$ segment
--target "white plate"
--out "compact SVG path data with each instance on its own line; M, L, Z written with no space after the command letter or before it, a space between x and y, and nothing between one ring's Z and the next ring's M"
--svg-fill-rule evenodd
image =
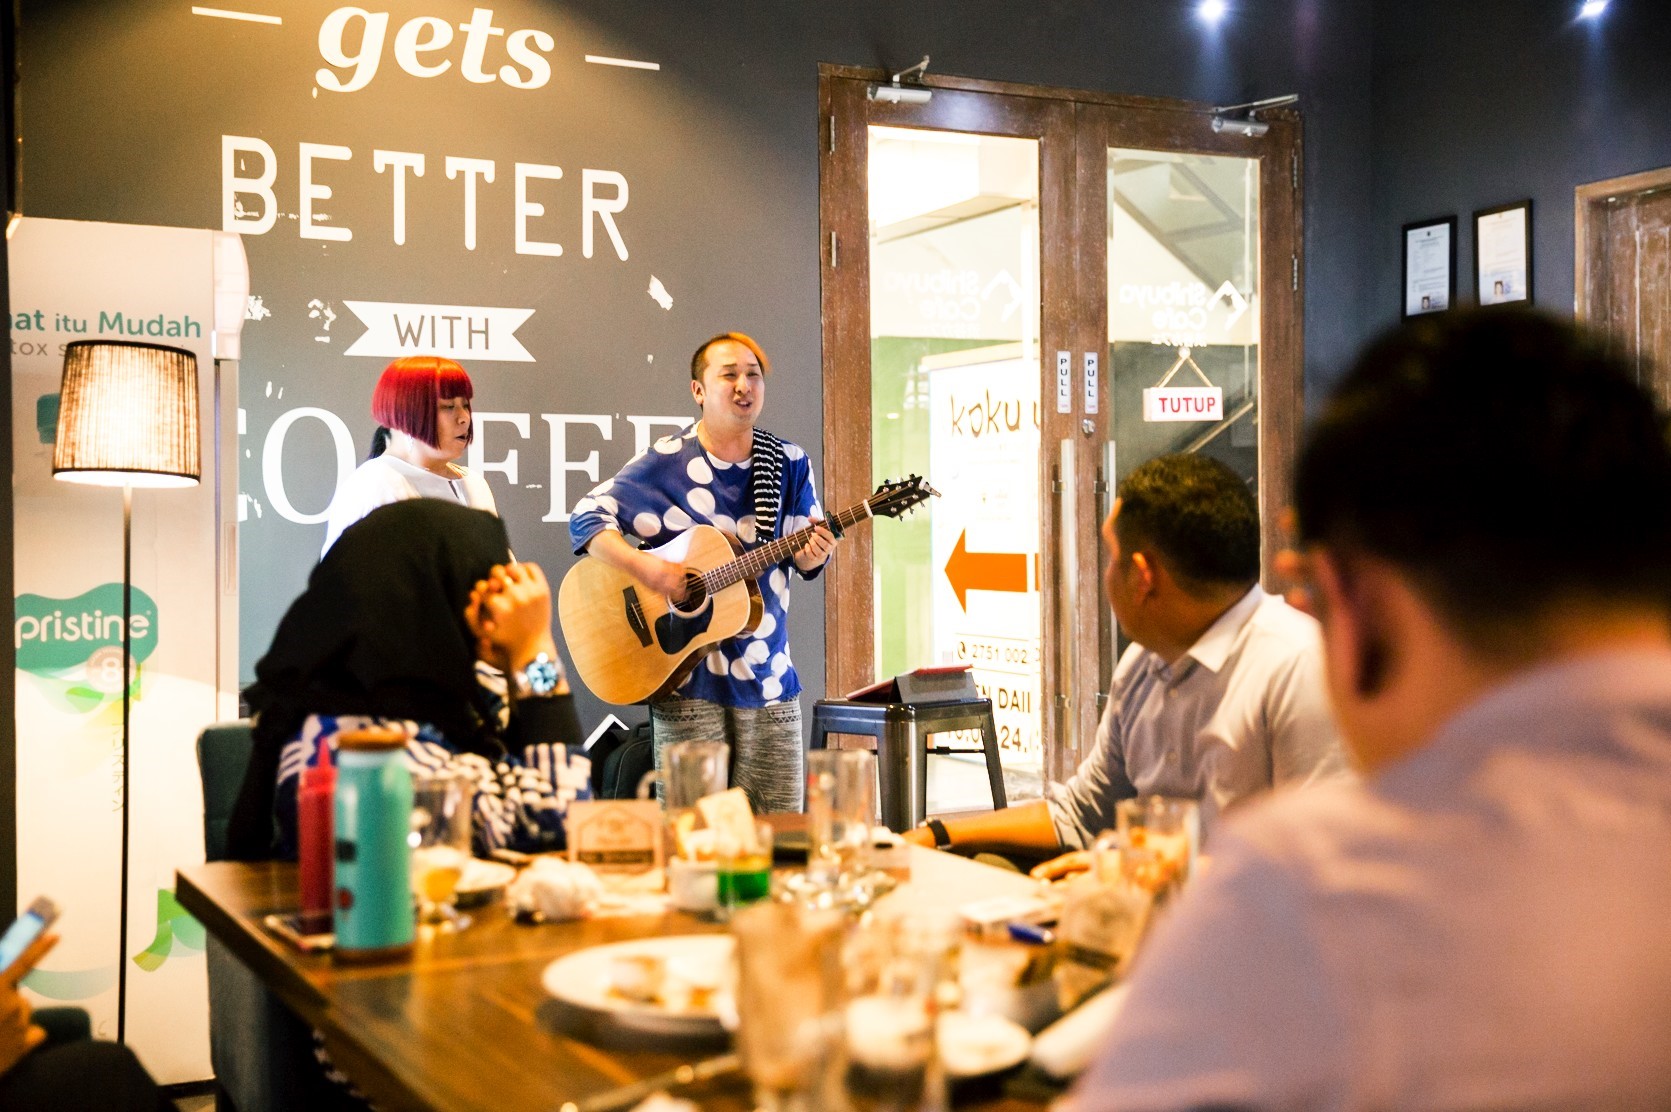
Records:
M542 984L548 993L567 1004L608 1016L620 1025L648 1032L675 1035L716 1034L722 1031L721 1014L730 1008L728 974L735 939L722 933L642 939L586 948L552 962L542 973ZM662 959L669 988L662 1001L646 1002L615 992L611 972L617 958L650 957ZM692 986L712 990L697 1004L683 998Z
M502 862L471 858L455 890L461 895L485 894L508 885L516 877L516 869L510 865Z
M938 1039L941 1059L948 1076L955 1078L970 1078L1010 1068L1026 1060L1033 1040L1025 1028L999 1015L973 1015L953 1010L940 1016Z

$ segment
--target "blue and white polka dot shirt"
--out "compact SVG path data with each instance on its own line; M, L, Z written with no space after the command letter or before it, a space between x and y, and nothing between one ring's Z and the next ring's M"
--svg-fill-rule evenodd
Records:
M758 546L750 460L736 465L713 457L702 448L694 426L684 434L665 437L629 462L615 477L600 484L576 503L570 522L571 544L578 555L599 532L612 529L647 547L661 546L695 524L710 524L739 538L745 551ZM787 625L791 570L810 580L822 570L802 574L788 558L759 577L765 612L754 632L722 642L675 692L675 697L700 699L732 707L759 707L797 697L802 687L790 658ZM784 440L781 536L806 528L811 519L823 517L806 453L798 446Z

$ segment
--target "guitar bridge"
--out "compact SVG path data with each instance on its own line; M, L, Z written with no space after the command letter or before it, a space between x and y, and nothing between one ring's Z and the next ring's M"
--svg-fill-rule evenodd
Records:
M643 647L649 647L652 641L651 633L635 589L629 585L623 591L626 618L629 626Z

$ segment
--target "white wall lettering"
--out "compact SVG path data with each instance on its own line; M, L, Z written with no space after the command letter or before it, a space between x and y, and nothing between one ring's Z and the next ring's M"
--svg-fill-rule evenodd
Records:
M528 235L528 222L531 218L543 216L546 210L543 204L529 200L527 194L527 183L530 179L559 180L562 176L561 167L519 163L515 166L516 182L515 216L516 222L516 234L515 249L517 254L560 256L563 250L559 243L531 240ZM590 245L589 233L585 240Z
M624 261L628 258L628 251L614 220L614 214L624 210L628 202L628 184L626 178L618 172L607 170L582 169L583 256L590 259L593 254L593 216L597 217L603 224L619 258ZM594 187L599 184L612 185L615 189L614 196L607 198L597 197Z
M489 84L499 81L515 89L538 89L549 83L552 73L547 55L555 48L555 37L541 29L521 29L510 33L495 24L493 9L476 7L467 21L456 25L463 34L463 44L458 56L458 72L468 83ZM318 50L326 65L315 72L317 87L330 92L351 93L366 88L379 72L391 15L351 6L331 10L320 24ZM404 22L395 33L392 51L395 62L403 72L419 78L437 78L454 68L452 57L437 57L452 47L457 37L451 24L437 16L416 16Z
M315 184L313 177L314 160L349 161L353 156L349 147L304 142L299 144L299 165L300 211L299 232L300 238L344 242L352 240L352 230L344 226L328 226L320 224L315 217L314 202L328 200L334 193L329 186Z
M315 81L319 87L328 91L350 93L365 88L376 74L389 20L388 13L372 13L359 7L344 7L331 12L321 23L318 40L321 57L332 67L352 69L352 75L344 82L331 68L321 68L315 72ZM360 23L358 30L358 49L350 55L346 43L351 24Z
M653 432L655 428L668 427L682 431L692 423L695 418L685 417L647 416L630 415L626 418L635 430L633 456L635 457L647 450L655 437Z
M510 485L519 486L518 449L509 449L503 459L492 462L486 458L487 427L493 424L508 424L514 427L523 440L528 440L530 433L530 414L518 413L478 411L472 414L474 435L468 450L469 469L481 474L492 472L503 474Z
M230 135L222 135L222 196L223 218L222 230L253 235L265 234L273 228L277 215L276 199L272 187L276 179L278 165L275 153L270 145L258 138ZM262 169L256 177L243 176L239 171L239 154L260 158ZM253 195L261 199L260 215L252 215L240 205L237 199L239 194Z
M329 511L329 502L316 513L304 513L296 508L288 497L283 480L284 442L291 427L304 417L321 420L331 434L336 452L336 481L333 490L333 499L356 466L355 452L350 431L341 418L331 411L316 407L300 407L283 413L269 429L263 446L262 461L263 482L269 502L284 520L306 525L326 521Z
M382 173L392 166L395 172L392 179L393 201L393 241L397 246L405 244L406 210L406 171L411 170L414 177L423 177L426 158L421 154L377 149L373 153L373 164L375 172Z
M495 164L492 160L447 156L445 162L446 176L451 181L462 173L464 177L464 245L467 250L474 250L476 246L476 222L477 178L481 177L490 185L495 179Z
M599 481L599 452L594 449L581 461L570 461L567 452L567 438L569 426L576 424L591 425L603 434L603 440L612 440L613 418L606 414L540 414L551 430L550 460L551 464L551 498L548 512L541 520L547 522L568 522L572 505L567 493L567 479L570 472L586 475L594 485Z

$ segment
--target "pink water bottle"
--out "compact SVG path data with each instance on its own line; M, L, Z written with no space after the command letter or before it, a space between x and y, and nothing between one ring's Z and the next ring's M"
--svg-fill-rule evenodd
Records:
M312 933L328 932L331 928L334 881L334 804L337 773L327 742L321 737L315 764L305 768L301 774L298 801L298 868L303 930Z

